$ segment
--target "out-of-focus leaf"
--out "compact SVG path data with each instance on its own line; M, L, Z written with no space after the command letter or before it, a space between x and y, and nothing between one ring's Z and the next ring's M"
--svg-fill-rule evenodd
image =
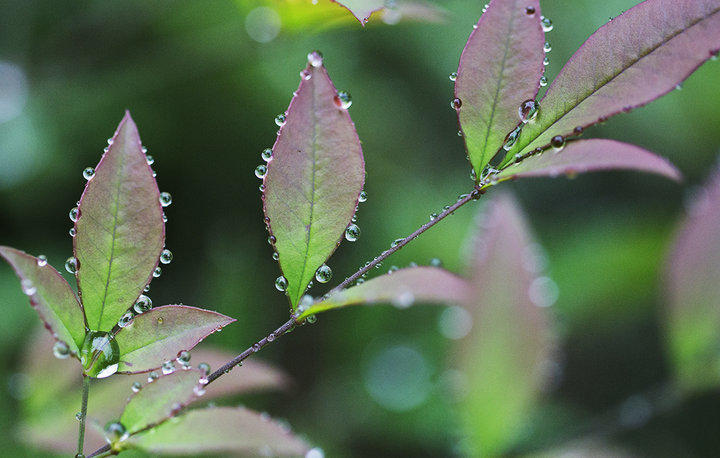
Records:
M374 12L382 10L386 4L386 0L330 0L348 9L363 26L369 21L370 17Z
M503 145L506 137L520 122L518 111L522 103L536 97L544 67L543 62L544 56L543 47L545 39L540 20L540 6L538 0L493 0L481 17L469 38L461 56L455 84L455 96L462 106L455 105L471 163L478 176Z
M679 170L666 159L637 146L613 140L601 139L590 139L569 142L559 153L549 149L541 154L532 156L520 162L510 166L496 176L499 181L516 178L529 177L556 177L562 175L573 176L580 173L608 170L634 170L657 174L679 181L681 177Z
M677 384L684 390L701 390L717 387L720 382L720 314L720 170L716 170L706 186L697 193L690 207L688 216L682 224L667 262L668 316L667 329L672 360L674 364Z
M285 124L281 127L264 180L263 202L268 228L275 241L274 246L279 256L279 264L288 284L286 290L292 306L296 306L316 271L334 251L353 215L364 183L364 161L359 139L346 108L342 107L338 94L321 62L323 58L317 53L312 53L315 66L309 63L297 91L288 108Z
M469 298L470 288L467 280L443 269L432 267L414 267L404 269L372 279L363 283L335 293L324 300L311 306L300 315L299 319L325 311L358 304L390 303L400 308L406 308L418 302L435 303L463 303Z
M541 108L536 121L524 128L514 149L509 152L506 162L518 151L529 151L549 144L552 137L558 135L569 136L577 126L587 127L611 116L643 105L669 92L720 49L720 0L647 0L630 9L603 26L586 41L567 63L553 82L541 102Z
M66 343L72 353L77 354L85 336L85 322L82 308L70 286L58 272L44 260L40 260L21 251L8 247L0 246L0 254L11 266L20 280L23 291L29 298L31 304L55 338Z
M552 345L551 333L544 309L535 305L532 298L543 291L533 284L538 270L529 254L533 243L526 223L515 201L507 195L501 195L490 203L490 207L480 220L474 245L473 259L474 269L472 280L475 297L471 310L473 324L471 333L462 340L458 355L462 370L467 376L468 393L463 400L462 416L469 445L474 452L489 456L499 455L509 444L528 415L544 380L544 370Z
M176 415L182 407L187 405L198 396L197 392L203 389L200 379L205 375L201 371L194 369L181 370L160 377L154 381L147 383L136 393L131 396L119 420L125 427L129 435L133 434L150 426L158 424Z
M80 202L74 242L74 252L79 264L77 278L89 327L93 330L109 331L123 314L134 302L151 279L164 243L164 225L157 184L142 148L137 128L127 111L106 151L86 187Z
M222 328L235 320L219 313L188 306L178 305L168 305L155 308L145 313L135 316L131 324L119 330L115 338L120 349L120 363L118 371L130 373L148 371L159 367L163 362L175 359L180 351L190 350L206 337Z
M128 440L129 445L157 454L197 455L203 453L241 453L249 455L276 456L281 455L303 456L310 448L306 442L291 433L282 425L246 408L217 407L190 411L170 421L164 423L148 432L132 436Z

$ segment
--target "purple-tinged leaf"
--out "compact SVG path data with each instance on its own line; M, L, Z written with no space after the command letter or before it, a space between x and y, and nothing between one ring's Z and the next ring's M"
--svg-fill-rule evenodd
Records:
M72 353L77 354L84 340L85 334L85 324L82 308L70 286L64 278L45 260L41 260L18 250L8 247L0 246L0 254L11 266L20 280L23 292L28 296L31 304L38 313L48 330L53 334L54 338L67 344Z
M392 304L399 308L406 308L418 302L429 303L449 303L456 304L464 302L469 298L470 289L467 280L443 269L432 267L413 267L396 271L390 274L380 276L344 290L339 291L331 295L326 299L311 306L307 310L303 310L299 319L325 311L353 305L367 305L381 303Z
M352 121L324 67L319 53L310 53L312 63L305 68L299 87L288 108L285 124L281 127L264 180L265 190L263 196L266 219L283 274L288 283L286 291L292 306L295 307L318 268L327 260L339 243L354 213L364 182L364 161L359 140Z
M541 107L537 120L524 128L517 143L506 159L521 150L527 151L549 144L552 137L558 135L569 136L577 126L587 127L614 115L643 105L671 91L720 49L720 0L646 0L606 24L591 36L570 59L553 82L540 103Z
M197 398L205 387L200 381L204 376L204 372L194 369L179 370L170 374L162 376L151 382L146 383L139 391L131 396L119 420L125 427L128 434L133 434L152 425L156 425L178 414L181 409Z
M353 16L364 26L369 20L371 15L375 12L382 10L386 5L386 0L330 0L345 8L352 13Z
M670 351L675 370L676 383L684 390L703 390L717 387L720 383L720 326L720 230L720 170L716 170L705 187L696 194L690 207L688 216L681 226L667 262L668 322L667 328Z
M472 285L474 289L474 300L467 303L472 319L472 330L460 343L458 358L462 370L467 377L467 387L480 387L469 391L463 401L463 419L471 450L490 456L500 455L516 435L524 419L528 414L542 386L552 342L546 311L537 305L548 306L552 298L544 295L553 292L548 290L549 278L540 276L532 256L533 242L526 223L515 201L507 195L501 195L490 202L488 210L481 216L474 243Z
M163 362L175 359L180 351L190 350L207 336L221 329L235 320L219 313L183 305L168 305L155 308L145 313L135 316L131 324L119 330L115 338L120 349L120 363L118 371L132 373L148 371L160 367Z
M243 362L241 366L234 369L230 372L217 379L207 387L207 393L202 399L210 399L239 394L252 393L271 390L283 390L289 387L291 382L290 377L283 371L266 362L252 358ZM192 361L194 366L202 362L208 363L213 370L218 368L232 359L235 355L230 353L213 350L201 349L192 351Z
M164 244L164 225L157 184L143 152L137 128L127 111L100 162L86 187L80 202L74 245L75 256L79 262L77 278L89 327L93 330L109 331L128 308L132 306L150 280Z
M154 454L194 455L211 453L274 456L304 456L311 448L305 441L288 431L287 427L256 412L244 408L216 407L190 411L145 433L130 437L127 441L130 445Z
M666 159L637 146L613 140L601 139L590 139L568 142L560 152L556 152L551 149L540 154L529 157L516 164L510 166L497 175L498 181L516 178L531 177L556 177L561 175L572 176L582 173L607 170L634 170L661 175L679 182L682 177L678 169Z
M536 97L544 68L543 62L544 56L543 47L545 40L540 20L540 6L538 0L493 0L478 21L476 29L472 32L462 53L455 83L455 97L461 104L454 104L465 140L467 152L477 176L503 146L506 136L521 122L518 111L522 103Z

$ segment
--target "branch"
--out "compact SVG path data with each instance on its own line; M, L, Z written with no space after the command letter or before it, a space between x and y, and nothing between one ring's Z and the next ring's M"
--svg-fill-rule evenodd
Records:
M77 456L83 456L84 448L85 425L86 423L87 410L89 391L89 385L90 379L87 375L83 374L82 396L81 405L79 429L78 437Z

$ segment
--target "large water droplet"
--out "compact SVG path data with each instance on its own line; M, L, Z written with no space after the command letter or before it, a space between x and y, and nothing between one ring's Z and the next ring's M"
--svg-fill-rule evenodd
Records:
M125 427L122 423L115 421L117 422L109 422L105 427L105 438L108 443L112 444L123 441L129 437L129 435Z
M323 56L321 52L316 50L311 52L307 55L307 59L309 64L316 68L322 66L323 64Z
M288 283L287 279L283 276L279 276L275 281L275 286L277 290L283 292L287 290Z
M344 109L348 109L352 105L352 101L351 97L349 93L345 91L339 91L334 98L334 102L337 107Z
M148 311L152 308L152 300L148 296L144 295L140 295L133 307L134 313L140 314L144 313Z
M360 229L358 225L354 224L351 224L346 228L345 235L346 240L353 242L357 240L360 234Z
M77 222L80 213L78 207L75 207L71 209L69 213L69 217L72 222Z
M171 251L167 249L165 249L161 252L159 260L163 264L169 264L173 259L173 255Z
M95 172L94 168L90 167L88 167L83 170L83 177L87 180L88 180L92 179L95 174Z
M266 148L261 152L261 156L262 158L265 162L269 162L272 158L273 154L273 152L271 148Z
M560 151L564 148L565 144L565 138L561 135L560 135L552 137L550 144L556 152Z
M65 267L66 271L72 274L76 274L78 270L79 266L79 263L76 257L70 257L66 260L65 265Z
M33 295L37 292L37 288L36 288L31 280L27 278L26 278L21 281L21 288L24 294L28 296L32 296Z
M450 105L452 109L458 110L462 105L462 100L458 98L454 98L456 99L451 100Z
M255 168L254 173L257 178L263 179L265 176L267 172L267 166L264 164L260 164Z
M129 311L128 311L119 319L117 324L120 328L124 328L128 326L132 323L134 316L133 312Z
M328 265L324 264L318 268L315 275L315 279L320 283L326 283L330 281L332 277L332 270Z
M162 207L168 207L172 202L172 197L170 193L166 192L162 192L159 197L159 201L160 201Z
M520 125L513 130L513 131L508 134L503 145L503 149L508 152L513 147L517 140L519 136L521 129Z
M120 354L119 346L110 333L99 331L89 331L86 335L84 342L80 351L80 360L86 375L97 378L105 378L117 372L119 362Z
M56 358L61 359L65 359L69 357L71 353L69 347L65 342L61 341L56 341L53 347L53 353Z
M554 27L553 26L552 21L548 18L543 16L541 19L542 27L544 32L548 32L552 31Z
M37 258L37 263L38 267L43 267L47 265L47 257L44 255L39 255Z
M278 127L282 127L285 124L286 120L286 115L281 113L282 114L278 114L275 118L275 122Z
M540 106L535 100L529 99L531 100L527 100L520 105L518 109L518 114L521 122L525 124L531 122L535 120L538 114Z
M358 201L362 203L367 201L367 194L364 190L360 192L359 196Z

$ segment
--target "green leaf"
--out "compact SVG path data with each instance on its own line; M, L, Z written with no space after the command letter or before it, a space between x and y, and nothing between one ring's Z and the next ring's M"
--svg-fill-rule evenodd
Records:
M502 454L519 431L540 391L552 341L547 317L544 310L531 300L540 292L536 278L538 269L532 262L531 249L533 244L526 223L515 202L507 195L501 195L490 203L490 207L480 220L473 251L474 271L472 277L475 300L466 305L471 312L473 325L470 334L462 340L458 353L461 369L467 376L467 386L472 387L462 401L462 418L473 454L496 456Z
M117 130L108 149L95 169L95 174L88 182L80 202L74 245L75 256L79 262L77 278L89 327L94 330L109 331L123 314L134 302L151 279L164 243L164 223L158 188L151 169L144 154L137 129L130 115L126 113Z
M82 307L67 281L45 260L40 260L21 251L8 247L0 246L0 254L11 266L20 280L23 291L29 298L31 304L52 334L56 339L66 343L72 353L77 354L85 336L85 327Z
M700 391L715 388L720 384L720 332L718 325L720 321L720 170L716 170L704 188L697 192L685 220L681 226L667 262L667 288L668 296L667 327L669 348L678 386L685 391Z
M365 305L379 303L390 303L400 308L405 308L417 302L434 303L461 303L467 301L470 290L467 280L443 269L432 267L415 267L403 269L372 279L363 283L335 293L331 295L326 299L311 306L302 312L297 320L325 311L353 305Z
M217 407L198 410L192 410L145 433L129 437L128 444L154 454L195 455L208 453L274 456L303 456L311 449L306 442L289 432L284 426L248 409L227 407Z
M318 53L312 53L315 66L309 63L303 73L309 77L303 78L287 112L285 124L281 127L264 180L265 189L263 194L264 208L269 231L275 239L274 247L279 256L279 264L288 284L286 291L293 308L297 305L318 268L328 259L339 243L354 213L364 182L364 161L359 139L346 108L342 107L337 92L321 62L322 58Z
M219 313L188 306L174 305L168 305L155 308L145 313L135 316L131 324L119 330L115 337L120 349L120 363L118 371L132 373L148 371L159 367L163 362L175 359L180 351L190 350L209 335L221 329L235 320Z
M478 178L485 167L502 147L506 137L520 122L518 110L523 102L535 99L544 69L543 61L544 55L543 47L545 40L540 20L540 6L538 0L493 0L482 15L475 30L471 33L460 59L455 86L455 97L461 101L461 106L456 107L469 158ZM533 8L533 14L528 14L528 8Z

